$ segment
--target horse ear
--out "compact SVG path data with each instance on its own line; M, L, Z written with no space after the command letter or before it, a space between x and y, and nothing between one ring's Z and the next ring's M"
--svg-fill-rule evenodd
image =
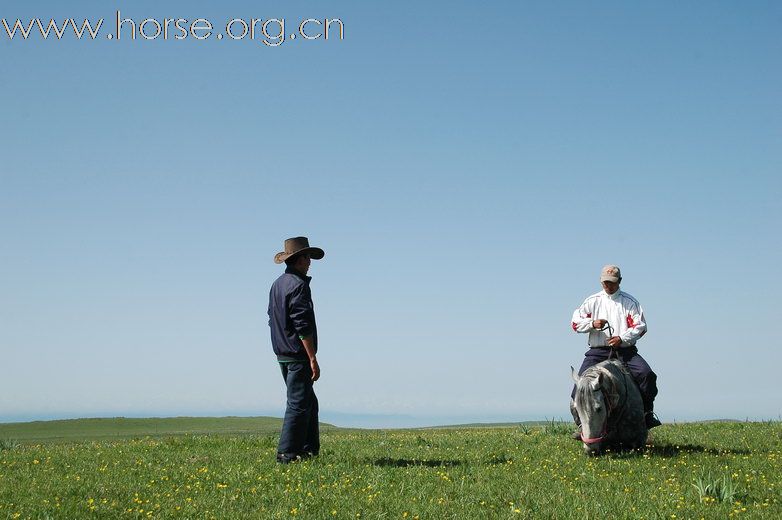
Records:
M575 383L577 383L579 382L579 378L575 371L573 367L571 365L571 376Z
M597 378L593 380L590 382L590 386L593 391L596 391L600 389L602 381L603 374L599 372L598 371Z

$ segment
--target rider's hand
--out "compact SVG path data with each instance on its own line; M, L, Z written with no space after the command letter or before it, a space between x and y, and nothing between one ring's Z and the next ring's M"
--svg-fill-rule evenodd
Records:
M597 319L592 322L592 324L593 328L598 329L602 329L607 324L607 320L603 319Z
M608 340L607 345L610 347L616 347L620 346L622 342L621 338L617 336L613 336Z
M310 364L312 372L312 381L314 382L318 380L320 376L320 370L319 365L317 359L314 357L310 360Z

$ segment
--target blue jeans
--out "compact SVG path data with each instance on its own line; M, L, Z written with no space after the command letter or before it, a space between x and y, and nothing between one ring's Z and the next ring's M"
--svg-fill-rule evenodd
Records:
M287 404L278 447L278 453L295 456L309 453L318 454L320 449L318 415L318 401L313 389L312 372L308 361L280 363L281 372L287 388Z

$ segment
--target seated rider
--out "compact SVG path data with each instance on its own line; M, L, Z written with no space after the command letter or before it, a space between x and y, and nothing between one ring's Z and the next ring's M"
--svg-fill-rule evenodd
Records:
M653 412L653 404L658 391L656 383L657 377L645 360L638 353L636 343L647 331L643 310L638 300L619 288L622 279L619 267L614 265L606 265L602 270L600 279L603 290L588 297L572 315L572 329L578 333L588 333L588 349L578 373L581 375L588 368L611 357L617 357L624 362L638 385L643 401L646 426L651 429L661 424ZM578 418L574 411L574 417L580 430ZM571 395L572 400L575 395L575 386Z

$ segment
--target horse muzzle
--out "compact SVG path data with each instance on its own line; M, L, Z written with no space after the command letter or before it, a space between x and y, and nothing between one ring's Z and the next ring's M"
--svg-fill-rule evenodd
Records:
M586 456L596 456L602 454L604 446L603 446L602 442L595 442L588 444L583 442L583 451Z

